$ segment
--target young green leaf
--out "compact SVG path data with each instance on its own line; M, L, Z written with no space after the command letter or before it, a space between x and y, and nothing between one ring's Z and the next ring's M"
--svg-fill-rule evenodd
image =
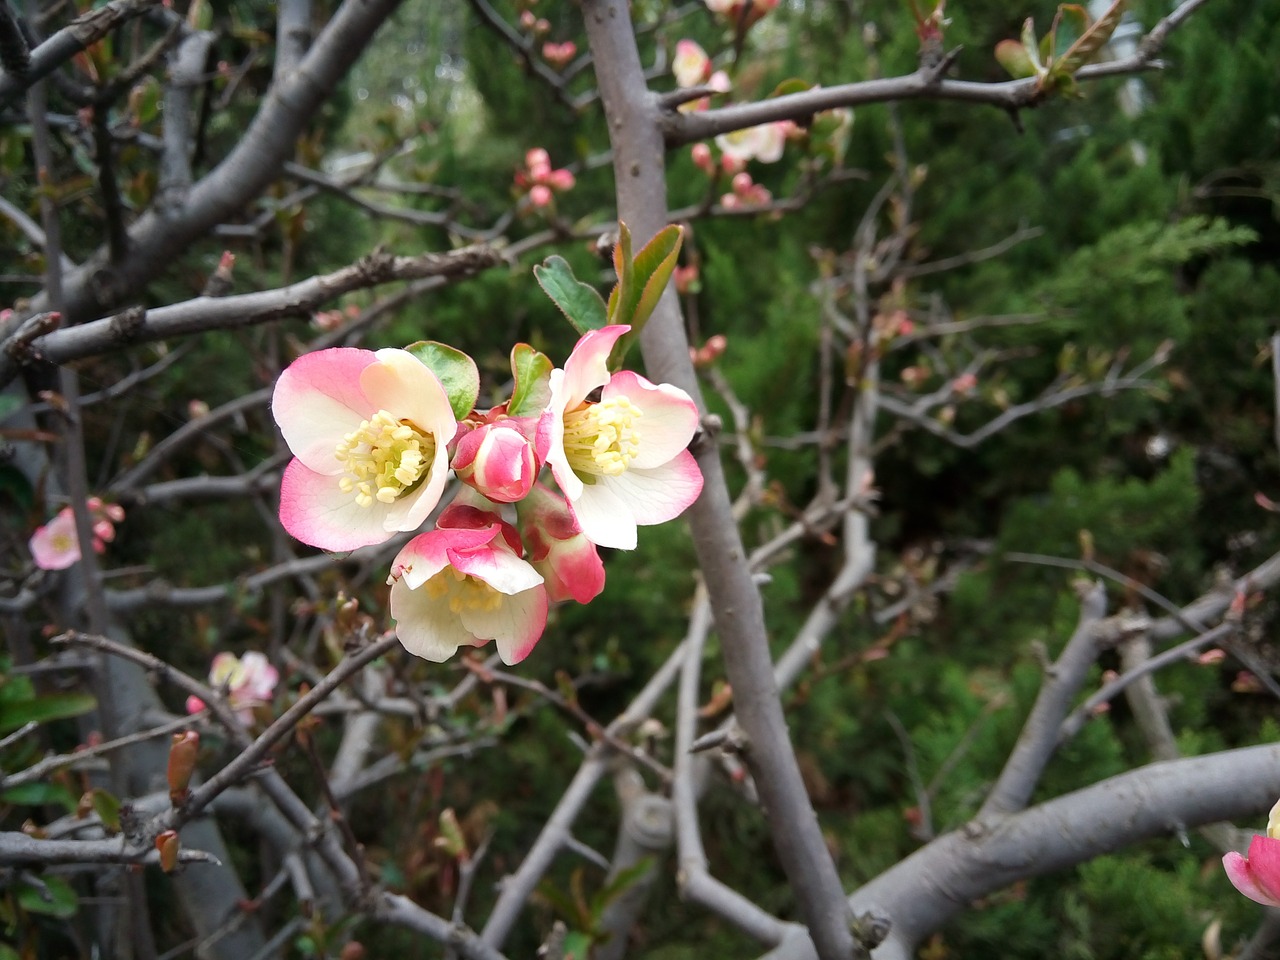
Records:
M1128 0L1116 0L1109 9L1096 21L1091 24L1063 55L1061 65L1064 70L1073 73L1091 59L1108 41L1121 21Z
M474 409L479 393L479 373L474 360L460 350L434 341L420 341L407 347L407 351L431 369L445 389L455 418L462 419Z
M611 294L608 303L608 324L624 324L629 322L625 313L626 305L635 297L632 292L634 285L632 247L632 240L630 230L624 222L619 221L619 239L613 250L613 260L618 282Z
M1058 9L1051 34L1053 38L1052 47L1052 64L1058 64L1071 48L1087 31L1089 24L1089 17L1084 7L1078 4L1061 4Z
M511 367L514 379L514 389L507 408L508 415L514 417L525 417L538 416L550 401L549 377L554 364L548 357L527 344L519 343L511 351Z
M542 265L533 267L537 282L580 334L605 326L608 322L605 304L597 291L589 285L580 281L575 277L569 264L561 257L552 255Z
M655 235L635 257L633 268L633 283L634 299L630 302L623 301L618 308L617 316L627 318L618 322L626 322L632 328L616 344L610 356L609 369L618 369L656 306L674 271L683 238L683 231L678 225L669 225Z
M1016 40L1006 39L997 44L995 51L995 58L1008 73L1015 79L1022 79L1036 76L1035 66L1025 47Z
M78 910L78 899L74 891L66 881L54 876L46 875L40 878L39 884L20 881L17 890L17 898L22 908L31 913L46 915L61 919L69 919L75 916Z

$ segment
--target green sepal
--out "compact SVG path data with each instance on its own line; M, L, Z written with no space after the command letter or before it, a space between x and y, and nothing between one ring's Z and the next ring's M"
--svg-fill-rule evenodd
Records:
M92 808L98 816L106 830L110 833L119 833L121 829L120 819L121 801L103 788L94 788L90 794Z
M535 278L542 288L580 334L605 326L609 323L605 302L593 287L576 279L568 263L560 256L554 255L547 258L542 265L533 267Z
M507 414L512 417L525 417L538 416L550 402L549 378L554 365L548 357L528 344L517 343L511 353L511 365L514 381L513 394L507 406Z
M477 366L470 356L455 348L435 341L419 341L404 348L433 372L444 388L452 409L455 419L461 420L473 411L479 395L480 378Z

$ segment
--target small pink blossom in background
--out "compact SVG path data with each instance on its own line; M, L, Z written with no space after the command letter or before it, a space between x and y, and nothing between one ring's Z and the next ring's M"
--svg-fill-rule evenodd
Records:
M525 10L520 14L519 22L522 29L536 37L545 36L550 30L550 23L544 18L539 18L530 10Z
M543 577L549 599L555 603L571 599L585 604L601 593L605 584L605 570L595 545L583 535L568 504L562 496L539 484L534 486L528 497L518 504L517 509L520 531L533 566Z
M733 192L722 196L720 204L727 209L733 209L767 205L772 199L772 194L767 188L754 182L749 173L741 172L733 176L732 185Z
M919 365L905 367L900 374L900 378L905 385L913 388L922 384L930 375L930 371L926 368Z
M672 72L679 87L684 88L698 86L710 78L712 71L711 59L700 45L694 41L686 38L677 42L672 64Z
M529 494L541 466L537 459L532 441L523 434L513 419L505 422L487 423L467 433L458 441L451 465L457 477L490 500L502 503L515 503Z
M515 181L517 189L528 192L529 201L534 207L541 208L549 206L554 198L554 193L562 193L574 188L576 181L573 173L565 168L553 169L548 152L542 148L533 148L526 152L524 169L516 172Z
M458 430L449 399L433 371L407 351L394 349L374 351L352 348L330 348L301 356L281 374L273 393L272 412L294 457L286 468L281 484L280 519L286 530L300 541L323 549L339 551L384 542L397 532L418 529L440 500L448 475L448 447Z
M72 507L63 508L50 522L37 528L29 540L29 549L38 568L46 570L58 570L67 569L81 559L81 555ZM115 539L115 523L122 521L126 515L123 508L116 504L106 504L98 497L91 497L85 502L93 520L93 546L96 553L104 552L106 544Z
M739 173L744 171L746 166L746 160L738 156L730 154L725 154L721 156L720 165L723 172L726 176L732 177Z
M1220 648L1214 648L1201 653L1196 660L1197 664L1204 666L1219 664L1225 660L1226 656L1225 651Z
M560 43L549 42L544 44L542 51L544 59L555 68L561 69L569 63L577 55L577 48L575 43L571 41Z
M778 7L778 0L704 0L707 9L712 12L734 22L743 22L748 28Z
M1256 675L1249 671L1239 671L1231 684L1232 693L1257 694L1263 692L1263 685Z
M530 653L545 629L549 601L542 576L520 556L521 542L517 531L497 514L471 504L453 504L440 515L436 529L413 538L394 559L389 580L391 613L399 640L409 653L437 663L454 656L460 646L481 646L493 639L504 664L517 664Z
M637 544L637 526L663 523L681 514L701 493L703 477L688 447L700 421L696 405L685 391L668 384L655 385L632 371L609 372L607 360L617 340L631 328L624 325L612 325L588 332L580 339L563 368L551 371L551 400L539 423L536 448L541 460L550 467L585 536L596 545L632 550Z
M691 151L691 157L695 165L709 176L714 175L716 168L716 164L710 147L704 143L697 143L692 146Z
M1250 843L1247 858L1236 851L1228 852L1223 858L1223 866L1231 883L1240 893L1257 902L1269 906L1280 907L1280 802L1271 809L1265 836L1255 834Z
M192 399L188 404L187 410L189 418L193 420L201 419L209 415L210 409L209 405L206 401L199 399Z
M772 122L719 135L715 138L715 142L725 156L734 158L744 163L753 159L763 163L773 163L782 158L786 142L787 125L782 122Z
M673 272L673 281L677 291L681 296L697 292L699 286L700 274L697 263L684 266L677 266Z
M213 659L209 675L209 684L219 690L225 690L229 703L243 724L252 724L254 708L270 704L279 678L279 672L261 652L249 651L240 658L228 652L219 652ZM205 705L199 698L192 696L186 700L187 713L195 713L204 709Z
M972 391L976 388L978 381L976 376L972 373L966 373L956 378L952 381L951 388L954 393L959 393L966 394Z
M700 348L690 348L691 359L696 367L710 367L723 354L727 346L727 338L721 334L712 335Z
M330 332L339 328L345 321L344 313L340 310L334 309L326 311L316 311L311 318L311 325L317 330L324 332Z
M70 508L65 508L48 523L36 529L29 541L29 549L38 568L46 570L60 570L68 568L80 560L81 556L76 531L74 518Z

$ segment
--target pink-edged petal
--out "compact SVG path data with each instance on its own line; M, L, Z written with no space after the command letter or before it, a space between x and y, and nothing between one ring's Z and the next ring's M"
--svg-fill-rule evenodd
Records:
M456 431L456 422L446 392L436 376L428 367L407 351L390 348L376 351L377 364L365 370L361 377L361 386L377 408L386 410L398 419L407 420L422 430L434 435L439 448L451 442Z
M501 533L499 523L476 529L437 529L413 538L401 550L393 561L391 569L393 579L403 579L411 589L418 589L429 579L450 564L450 553L454 551L465 551L480 548L489 543Z
M1255 834L1249 846L1248 858L1250 873L1260 888L1271 897L1270 903L1280 905L1280 840Z
M584 604L589 602L601 593L605 584L605 568L596 548L585 536L577 535L572 540L552 545L545 560L540 562L535 561L535 566L544 577L549 597L556 602L571 599Z
M334 476L345 471L335 455L336 443L376 411L360 386L361 372L376 361L373 351L350 348L334 348L303 355L281 374L273 393L272 412L291 451L313 471Z
M643 414L635 423L641 441L639 450L629 463L634 468L654 468L666 463L687 447L699 424L699 416L696 405L686 392L670 384L656 385L631 371L621 371L614 375L604 389L602 399L625 395Z
M385 542L391 535L385 527L384 522L390 507L377 501L367 507L360 506L351 494L342 492L335 477L318 473L308 468L297 458L287 466L281 481L280 520L287 532L304 543L331 551L346 551L373 544Z
M702 490L703 477L694 457L687 451L682 451L665 464L651 469L630 469L619 475L599 478L599 484L609 488L626 504L637 525L652 525L666 522L678 516L696 500Z
M448 604L431 599L425 591L411 588L402 578L392 585L390 596L391 615L396 622L397 637L408 652L433 662L442 662L454 655L460 646L479 644L474 636L450 610Z
M1231 883L1241 894L1258 903L1271 906L1280 906L1280 901L1273 897L1258 883L1247 859L1237 852L1232 851L1223 856L1223 866Z
M505 664L512 665L526 658L540 638L545 628L548 609L546 590L540 585L505 599L500 606L492 610L464 609L462 613L463 622L477 637L495 640L501 658Z
M482 580L500 593L512 595L531 589L542 584L543 578L530 564L514 554L500 548L488 548L482 547L477 549L448 551L451 562L459 571Z
M634 549L637 543L636 523L629 505L616 490L601 482L583 486L581 496L571 505L578 523L587 539L598 545L627 550Z
M607 362L616 341L631 329L626 325L612 325L587 332L581 337L564 366L563 396L565 404L560 409L572 409L580 404L593 390L608 383L610 378Z

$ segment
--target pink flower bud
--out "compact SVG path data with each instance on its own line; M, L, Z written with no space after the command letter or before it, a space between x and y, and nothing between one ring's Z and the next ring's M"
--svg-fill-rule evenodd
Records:
M728 154L724 154L721 159L721 167L726 175L732 176L744 170L746 165L746 160L739 156Z
M533 187L529 193L530 200L535 207L543 208L549 205L552 199L552 192L550 188L542 184L538 184Z
M535 485L517 508L520 530L531 564L543 576L548 598L553 601L575 600L586 604L604 589L605 571L596 546L584 536L565 499L542 485Z
M451 465L458 478L489 499L501 503L514 503L524 498L532 487L540 467L532 444L518 429L505 423L486 424L464 436L459 442Z
M532 31L536 24L536 17L531 10L524 10L521 14L519 20L521 28L527 31Z
M966 373L954 379L951 386L954 393L968 393L975 389L978 383L976 375L972 373Z
M549 171L551 166L549 154L544 148L534 148L527 151L525 159L526 166L531 174L536 178L542 171Z
M572 189L575 185L575 176L567 169L561 168L550 172L548 183L554 190L563 192Z
M695 165L709 176L713 174L715 169L715 165L711 150L708 144L704 143L695 143L691 149L691 156Z
M734 193L740 197L744 197L750 192L753 185L753 180L749 173L743 172L739 172L733 176L731 184Z

